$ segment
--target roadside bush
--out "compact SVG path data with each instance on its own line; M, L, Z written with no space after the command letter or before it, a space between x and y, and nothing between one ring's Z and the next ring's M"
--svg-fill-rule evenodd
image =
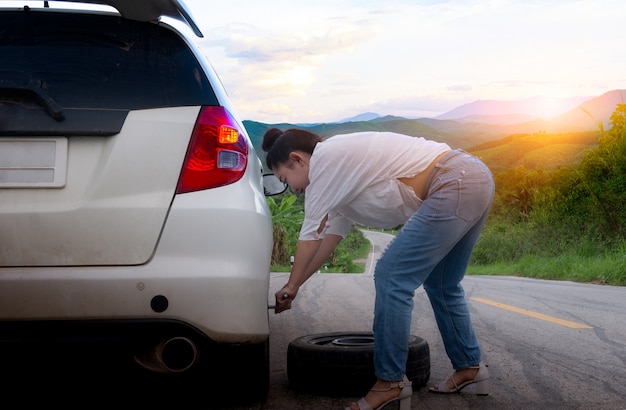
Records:
M347 273L359 273L364 271L363 266L355 263L355 260L366 256L369 249L369 242L360 230L354 226L349 233L339 244L322 268L322 272Z
M512 223L504 219L493 217L486 224L473 252L470 263L474 264L483 265L491 264L504 261L508 262L517 261L526 255L536 253L539 247L536 236L535 237L526 224L518 223Z
M277 196L267 198L268 205L272 214L273 226L273 247L271 259L272 271L291 271L290 257L295 253L300 228L304 218L303 202L300 196L288 192ZM353 228L346 237L339 244L322 268L324 272L358 273L363 271L363 267L355 263L353 259L359 259L363 250L369 243L360 230Z

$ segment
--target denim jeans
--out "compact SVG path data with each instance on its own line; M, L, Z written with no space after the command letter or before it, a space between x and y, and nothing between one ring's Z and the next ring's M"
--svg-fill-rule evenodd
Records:
M377 264L374 277L376 292L373 329L374 337L374 360L376 376L383 380L401 380L405 374L415 289L423 284L432 306L438 327L448 356L455 370L478 365L481 359L481 352L473 327L465 294L461 283L474 248L487 217L494 193L494 182L490 171L480 160L460 150L452 150L438 161L427 182L428 193L422 204L406 223L382 255Z

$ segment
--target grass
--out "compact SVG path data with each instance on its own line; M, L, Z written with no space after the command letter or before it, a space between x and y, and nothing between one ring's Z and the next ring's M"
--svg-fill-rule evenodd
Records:
M356 240L350 241L348 246L338 249L339 254L347 255L347 261L339 266L331 267L326 264L320 268L319 273L363 273L365 270L365 263L359 262L362 260L367 258L370 250L370 243L360 234ZM273 272L290 272L292 266L276 265L272 265L271 270Z
M527 254L520 256L518 251L520 244L516 241L507 242L504 238L511 238L510 234L503 237L491 235L487 231L477 246L475 254L479 256L487 251L492 252L497 248L497 261L490 263L471 263L467 270L467 275L510 276L514 276L548 280L557 280L618 286L626 286L626 244L622 245L622 249L597 253L590 249L584 247L562 252L557 256L541 256L537 254ZM368 257L371 245L368 240L353 241L350 249L342 251L348 253L349 262L337 267L322 267L319 272L324 273L363 273L365 266L361 261ZM271 271L276 272L289 272L292 267L273 265ZM521 237L521 232L517 232L517 240ZM388 233L394 234L398 231L388 231ZM521 247L529 247L528 243Z
M591 252L581 252L579 248L562 254L554 257L531 255L526 255L513 262L496 262L488 264L470 264L467 271L467 275L514 276L548 280L556 280L619 286L626 286L626 252L620 249L602 254L595 255ZM356 261L365 257L369 252L370 245L368 241L354 256Z
M469 265L467 272L471 275L488 275L515 276L551 280L563 280L584 283L589 283L619 286L626 286L626 255L618 252L607 254L586 257L572 253L551 257L525 256L514 262L506 263L502 262L485 265Z
M355 249L351 252L351 256L355 262L356 261L362 260L368 258L371 247L371 245L369 241L365 240ZM366 264L362 263L354 262L358 265L362 266L363 270L365 265Z

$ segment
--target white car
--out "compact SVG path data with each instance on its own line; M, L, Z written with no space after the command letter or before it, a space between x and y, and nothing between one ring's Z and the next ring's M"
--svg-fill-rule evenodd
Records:
M143 372L168 375L190 374L227 376L245 373L260 396L267 392L269 376L269 338L268 303L272 224L262 181L262 165L242 124L233 111L216 75L193 41L201 33L184 4L175 0L88 0L88 7L62 7L42 1L30 6L0 7L0 347L45 344L69 341L112 341L125 347L118 353ZM114 7L94 10L93 3Z

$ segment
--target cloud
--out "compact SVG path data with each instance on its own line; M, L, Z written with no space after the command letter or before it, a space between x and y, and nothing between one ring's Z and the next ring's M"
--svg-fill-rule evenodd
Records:
M450 85L445 88L449 91L456 92L465 92L470 91L472 90L472 86L468 84L457 84L455 85Z
M357 45L370 40L378 31L375 26L363 24L353 24L344 22L320 32L320 28L304 28L294 31L288 29L282 30L274 30L270 33L258 27L248 24L240 24L218 27L210 31L207 40L200 41L200 45L206 47L222 47L225 56L239 61L243 64L272 62L295 62L309 64L317 66L329 55L352 52Z
M411 112L450 110L458 105L482 99L515 100L537 95L560 97L576 95L591 95L626 87L622 45L626 39L626 32L621 29L626 3L621 0L605 0L600 7L596 0L530 0L523 2L512 0L390 0L385 2L366 0L270 0L260 3L241 0L232 0L216 8L204 0L187 0L206 37L199 44L222 78L235 106L246 118L274 122L313 122L348 117L367 111L406 116Z
M258 112L262 115L278 116L282 116L290 114L290 110L288 106L283 104L279 104L274 103L265 106Z
M223 65L219 71L225 83L233 85L229 91L237 106L245 106L263 116L275 115L281 117L290 113L288 105L283 99L300 97L306 98L309 88L317 81L329 56L350 53L361 44L368 41L377 34L376 26L364 24L358 25L346 22L329 27L323 31L318 28L304 28L296 33L286 30L274 30L271 34L263 33L262 29L250 24L238 24L215 28L206 37L210 39L201 42L202 47L219 47L224 54Z

